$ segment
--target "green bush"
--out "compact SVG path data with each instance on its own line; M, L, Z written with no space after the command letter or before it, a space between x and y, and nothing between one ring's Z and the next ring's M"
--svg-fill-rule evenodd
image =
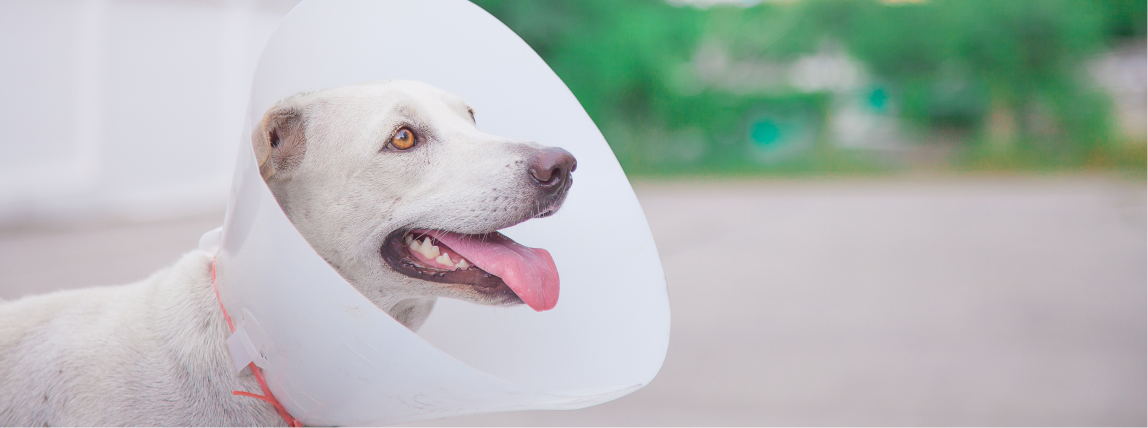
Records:
M514 30L541 55L570 88L602 130L627 172L642 174L706 173L804 173L875 171L889 166L864 155L838 149L827 142L826 119L833 104L831 94L788 91L741 93L704 85L683 90L683 79L690 80L690 62L703 43L720 44L734 59L783 61L820 50L829 40L863 63L876 85L867 95L872 106L895 105L899 121L924 145L932 133L961 136L963 150L953 161L964 167L993 164L1008 168L1080 166L1101 154L1129 147L1113 144L1111 102L1091 85L1081 67L1087 59L1122 39L1145 37L1145 1L1120 0L940 0L896 5L864 0L812 0L763 4L749 8L723 7L700 9L651 0L474 0ZM1131 160L1131 165L1143 169L1144 159L1104 156Z

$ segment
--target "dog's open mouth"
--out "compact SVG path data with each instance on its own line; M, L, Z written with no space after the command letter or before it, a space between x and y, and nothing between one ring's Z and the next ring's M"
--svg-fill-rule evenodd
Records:
M494 298L503 304L524 303L536 311L550 310L558 303L559 281L556 265L548 251L524 246L497 232L476 235L425 229L414 229L407 231L397 231L388 236L381 249L382 258L395 270L407 276L435 282L470 285L475 291Z

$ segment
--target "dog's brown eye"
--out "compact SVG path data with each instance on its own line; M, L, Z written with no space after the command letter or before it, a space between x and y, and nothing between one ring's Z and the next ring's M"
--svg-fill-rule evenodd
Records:
M399 130L394 136L391 143L394 147L400 150L405 150L413 147L416 141L414 134L409 129L404 127Z

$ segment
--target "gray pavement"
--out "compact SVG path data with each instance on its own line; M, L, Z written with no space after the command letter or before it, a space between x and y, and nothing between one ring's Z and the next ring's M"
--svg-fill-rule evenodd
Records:
M445 425L1145 425L1148 397L1146 290L1147 272L1145 182L1102 177L976 178L912 178L836 181L682 182L639 183L635 186L651 225L666 272L674 317L670 346L663 370L648 387L613 402L583 410L518 412L456 418L423 423ZM220 224L221 214L158 223L62 229L11 229L0 231L0 298L86 285L123 283L142 278L195 246L199 234Z

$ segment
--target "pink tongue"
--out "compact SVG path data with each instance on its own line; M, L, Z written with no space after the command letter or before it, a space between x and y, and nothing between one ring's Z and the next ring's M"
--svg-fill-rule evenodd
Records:
M550 310L556 305L559 294L559 278L556 266L549 252L545 249L525 247L497 232L484 235L466 235L436 230L428 230L424 232L443 243L478 267L501 278L527 305L536 311Z

